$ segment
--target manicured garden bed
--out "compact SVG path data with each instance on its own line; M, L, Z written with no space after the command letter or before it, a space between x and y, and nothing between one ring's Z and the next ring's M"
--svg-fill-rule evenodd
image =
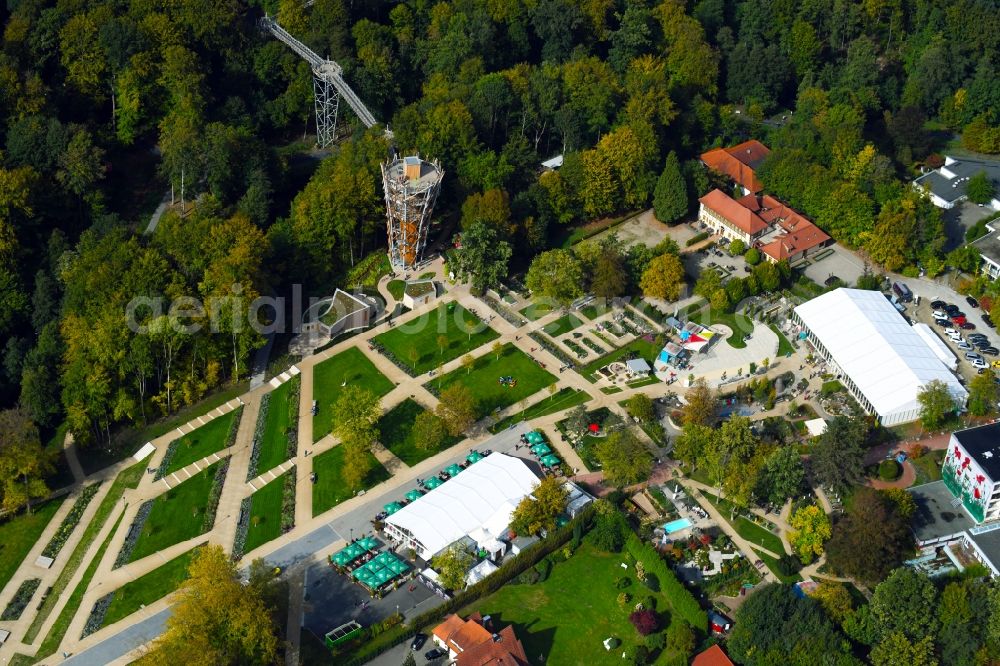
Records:
M582 320L573 314L566 314L543 327L543 331L550 336L556 337L565 333L573 330L583 324Z
M417 416L427 410L414 400L408 398L384 414L379 421L378 425L383 445L407 465L412 466L459 442L463 438L448 436L439 447L432 449L422 449L417 446L413 433L413 425Z
M332 431L332 406L336 401L344 385L349 384L359 385L381 397L394 388L394 384L376 368L360 349L351 347L315 366L313 381L313 397L317 401L318 411L313 417L313 440L317 441Z
M157 477L164 476L202 459L231 445L234 440L242 411L242 407L215 418L204 425L170 443Z
M497 338L499 334L466 309L456 302L447 302L418 317L377 336L373 340L392 361L415 376L425 373Z
M783 333L779 330L775 324L770 324L769 327L777 336L779 341L777 353L779 357L794 353L795 350L791 343Z
M556 381L556 377L541 367L529 356L513 345L507 344L503 349L498 360L493 353L486 354L476 359L473 369L469 372L464 368L459 368L443 377L434 379L426 385L433 391L441 391L453 384L462 384L468 388L477 401L478 414L481 417L513 404L535 393ZM500 377L511 377L517 383L513 386L500 384Z
M259 451L254 472L254 477L261 475L284 462L294 450L297 436L300 379L298 375L271 392L268 402L266 417L260 439Z
M128 562L135 561L175 544L197 536L207 531L211 526L205 527L210 509L214 519L214 509L211 505L210 498L219 468L229 461L221 461L210 466L169 490L152 501L152 505L131 550Z
M59 498L34 507L31 514L23 512L15 515L0 524L0 588L6 585L28 553L38 540L41 534L61 505L63 498Z
M324 512L353 496L355 492L348 488L342 477L345 446L336 446L328 451L316 456L313 460L313 470L318 480L313 485L313 496L312 509L314 517ZM377 460L372 454L368 454L370 458L370 469L363 482L362 487L368 489L389 478L390 474Z
M579 371L582 376L592 382L596 380L594 373L599 369L615 361L624 360L632 357L641 358L652 364L662 347L644 337L640 337L625 345L581 367Z
M261 545L275 538L281 534L281 514L283 491L286 475L281 475L258 490L251 496L249 524L243 551L248 552Z
M532 303L532 304L520 310L520 314L530 321L534 321L550 313L554 309L552 303Z
M151 571L127 583L115 591L100 624L101 627L110 625L137 611L142 607L153 603L178 589L188 577L188 567L198 548L194 548L171 560Z
M80 492L72 507L42 552L43 556L55 559L78 524L92 499L96 494L101 484L97 482L88 485Z
M728 500L719 498L709 493L703 493L703 495L733 527L740 536L751 543L761 547L780 556L786 552L780 538L772 532L742 516L729 520L732 513L732 505Z
M567 387L566 386L553 395L542 399L524 410L511 415L496 423L490 428L491 432L497 433L518 422L538 418L582 404L590 400L590 396L584 391Z

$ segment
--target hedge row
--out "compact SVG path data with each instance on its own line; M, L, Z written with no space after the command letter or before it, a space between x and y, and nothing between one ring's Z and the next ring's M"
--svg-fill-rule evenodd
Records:
M486 303L490 308L515 327L519 328L528 322L524 317L519 315L508 308L495 298L487 294L484 294L479 298Z
M180 443L181 438L178 438L171 441L168 445L167 449L154 477L154 481L159 480L165 476L174 455Z
M701 232L686 241L686 246L689 247L705 240L711 235L707 232Z
M0 616L0 620L9 621L13 621L18 620L42 581L37 578L31 578L22 582L15 594Z
M293 467L286 472L284 482L283 481L280 527L282 534L286 533L294 527L295 519L296 473L296 467Z
M131 554L146 522L154 504L154 500L150 499L143 503L138 510L136 517L130 527L121 550L112 568L116 569L130 562Z
M235 561L239 560L244 554L245 543L248 531L250 520L252 495L242 499L238 520L237 527L231 559Z
M298 432L301 379L301 375L295 375L289 382L289 393L288 402L289 406L290 422L286 431L287 440L286 453L286 458L290 459L297 455L298 447Z
M592 503L568 523L524 550L516 557L506 562L495 572L478 583L458 593L446 602L415 617L411 622L395 627L364 644L343 661L344 666L359 666L410 638L416 632L438 622L444 617L461 609L471 603L498 590L511 580L566 544L573 537L578 525L586 524L594 512ZM702 625L706 622L703 616Z
M102 628L104 623L104 619L114 597L114 592L111 592L98 599L89 615L81 634L80 638L83 639Z
M100 482L84 487L73 506L43 551L42 555L53 559L57 556L80 521L84 512L100 487Z
M683 585L653 546L640 540L635 534L629 534L625 547L626 551L637 561L642 563L647 573L654 574L660 582L660 590L669 598L674 613L684 619L694 628L700 630L703 634L707 629L707 615L691 592Z
M216 472L207 502L202 529L203 533L211 530L214 526L216 515L226 476L230 463L231 458L227 457L219 462L219 467Z
M267 419L272 392L268 392L262 396L252 439L251 457L249 462L246 480L248 482L256 478L263 437L266 427Z

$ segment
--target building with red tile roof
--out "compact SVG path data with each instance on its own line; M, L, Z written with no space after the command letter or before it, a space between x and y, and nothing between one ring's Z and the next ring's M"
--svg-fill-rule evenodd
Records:
M720 646L716 644L695 656L691 663L691 666L734 666L733 662L727 656Z
M716 188L700 199L699 220L709 226L713 231L731 240L739 239L747 245L759 248L767 260L773 263L785 260L793 262L806 257L811 250L829 245L832 239L817 226L796 211L772 196L750 194L735 200Z
M491 632L488 628L488 618L484 618L478 613L473 613L465 621L456 614L451 614L439 625L432 632L435 643L447 651L451 660L458 666L528 666L528 661L523 646L510 625L497 632Z
M700 159L708 168L723 174L742 187L745 194L760 192L764 187L756 175L756 171L770 153L769 149L759 141L751 140L728 148L719 148L708 151L701 155Z

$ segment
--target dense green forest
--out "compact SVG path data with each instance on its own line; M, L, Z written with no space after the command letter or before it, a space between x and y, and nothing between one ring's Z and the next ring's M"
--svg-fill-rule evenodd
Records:
M974 151L1000 153L1000 3L986 0L746 0L468 0L440 1L318 0L308 8L299 0L247 3L205 0L7 0L0 60L0 336L4 341L0 394L5 407L17 406L46 432L65 420L82 443L108 442L116 428L171 412L246 372L249 358L263 340L246 325L244 303L258 294L284 294L297 281L313 296L335 285L360 258L384 244L378 163L390 148L380 128L365 131L341 104L342 142L322 162L309 152L313 86L308 64L257 27L265 10L317 52L337 59L358 95L392 128L398 148L440 160L448 176L437 214L449 224L485 223L512 245L520 263L551 246L566 226L650 205L663 167L685 180L689 208L711 182L695 160L704 149L756 136L775 151L761 175L768 189L809 215L841 242L865 250L873 262L891 270L941 272L946 260L941 214L907 185L915 170L955 141ZM149 333L137 335L126 325L126 306L136 298L224 298L218 325L188 336L175 333L169 314L141 308L132 313ZM179 200L182 192L191 209L182 217L175 205L151 235L143 235L150 214L167 189ZM538 177L539 161L565 152L564 167Z

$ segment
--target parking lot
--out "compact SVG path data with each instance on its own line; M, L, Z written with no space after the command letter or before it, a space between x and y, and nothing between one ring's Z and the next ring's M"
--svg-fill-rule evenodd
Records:
M971 380L977 373L977 369L964 357L967 351L978 353L990 365L1000 357L980 353L977 349L966 350L959 347L945 332L945 327L935 324L931 303L936 300L940 300L958 307L966 316L968 322L973 324L976 328L972 330L962 330L952 324L949 328L957 329L963 340L968 340L970 334L978 334L985 335L993 347L1000 348L1000 337L995 330L984 324L982 320L983 311L978 308L972 308L965 300L940 298L927 296L921 298L919 305L912 303L907 304L906 313L912 320L928 324L951 351L957 356L959 373L967 381Z

